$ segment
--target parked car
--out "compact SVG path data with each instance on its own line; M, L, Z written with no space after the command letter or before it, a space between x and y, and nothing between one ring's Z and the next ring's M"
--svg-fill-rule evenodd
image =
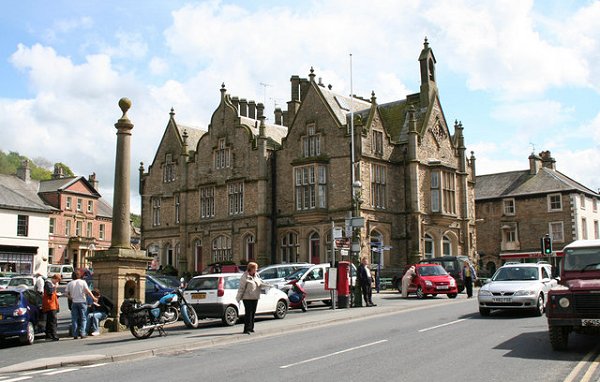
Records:
M306 269L311 267L312 263L289 263L285 264L275 264L266 266L258 270L258 273L263 280L274 286L278 288L286 283L285 278L293 274L300 269L304 268Z
M306 294L306 299L307 303L318 301L321 301L327 304L331 304L331 295L330 290L325 289L325 279L327 271L330 267L330 263L324 263L320 264L314 264L307 268L301 268L295 273L289 276L285 279L286 283L279 288L287 294L293 282L298 282L304 290ZM357 272L354 264L352 264L350 273L351 279L351 285L355 285Z
M548 291L558 284L557 280L551 278L552 272L552 266L547 263L541 262L536 264L532 263L516 263L506 264L499 268L488 282L481 287L478 294L479 311L482 316L488 316L492 309L512 309L529 310L540 316L544 313L545 305L548 300Z
M170 293L176 289L180 286L180 281L174 276L165 275L159 274L147 274L146 276L145 299L145 303L152 303L158 300L166 294Z
M74 270L73 266L68 264L49 264L48 267L48 278L50 278L57 273L61 275L61 283L67 283L72 280L72 274Z
M15 276L13 277L12 277L7 285L6 289L13 290L19 288L19 287L24 286L29 289L33 289L35 284L35 277L31 276Z
M216 263L210 265L203 269L201 273L202 275L206 274L223 273L242 273L246 270L247 266L246 265L228 264L222 264Z
M37 294L31 289L20 287L13 289L0 290L0 339L5 339L11 337L18 337L21 344L32 344L35 339L35 331L40 314Z
M9 277L0 277L0 290L1 290L5 289L10 281L11 278Z
M421 260L419 263L437 264L442 266L446 271L449 274L454 278L457 284L457 288L459 293L464 290L464 282L462 276L462 269L464 261L468 261L468 257L464 256L444 256L440 257L425 259Z
M456 298L458 292L456 280L439 264L418 263L414 265L415 267L415 275L408 289L408 294L415 294L420 299L425 298L428 294L434 297L440 294L445 294L450 298Z
M243 303L237 303L236 297L242 273L218 273L214 274L196 276L189 281L184 291L184 296L186 300L195 310L199 318L220 318L225 325L231 326L236 324L239 318L245 315L245 311ZM289 305L288 295L275 288L267 288L262 291L263 294L259 297L256 313L258 315L271 314L278 319L282 319L286 316Z

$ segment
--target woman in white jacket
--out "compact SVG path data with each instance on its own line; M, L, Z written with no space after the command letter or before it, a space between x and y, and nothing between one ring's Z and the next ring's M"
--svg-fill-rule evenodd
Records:
M254 321L258 300L260 297L261 291L261 287L270 287L271 285L263 281L257 273L258 264L255 262L248 262L247 269L240 278L240 283L236 298L237 302L243 301L245 310L244 323L244 334L251 334L254 330Z

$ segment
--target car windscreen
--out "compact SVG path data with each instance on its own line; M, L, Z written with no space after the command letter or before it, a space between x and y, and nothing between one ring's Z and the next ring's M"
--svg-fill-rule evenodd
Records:
M538 267L502 267L496 272L492 278L492 281L518 281L537 280L539 276Z
M569 248L565 253L565 257L563 265L565 271L578 271L600 269L600 248Z
M441 265L436 265L432 266L427 266L419 267L418 270L419 275L424 276L431 276L446 275L448 274Z
M10 280L11 279L6 278L8 279L0 279L0 286L5 286L9 284Z
M217 290L219 281L219 276L214 277L208 277L194 278L190 280L185 290Z
M0 307L9 307L16 306L19 300L19 293L11 292L0 292Z
M305 268L303 268L298 270L285 278L287 280L298 280L311 268L309 267Z
M238 289L239 287L240 281L240 277L238 276L231 276L226 278L224 283L225 287L225 289Z
M10 281L8 285L11 286L16 286L20 285L33 286L33 279L31 278L17 277L13 277Z
M180 283L175 277L160 275L162 276L152 275L153 279L164 288L165 288L169 289L170 288L174 289L179 287Z

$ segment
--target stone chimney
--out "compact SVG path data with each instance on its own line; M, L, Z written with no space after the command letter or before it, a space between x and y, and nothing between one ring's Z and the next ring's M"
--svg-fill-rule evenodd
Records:
M248 103L248 117L252 119L256 119L256 103L254 100L250 100Z
M90 174L88 178L89 183L90 183L95 190L98 191L99 182L98 181L96 177L95 171L94 173Z
M26 183L29 183L31 179L30 174L29 161L26 159L21 162L21 166L17 169L17 173L16 174L18 178L22 180Z
M530 175L534 175L537 174L542 165L541 158L533 153L529 156L530 174Z
M231 97L231 101L234 106L236 109L238 113L238 117L240 115L239 112L240 109L239 104L239 98L235 96L233 97Z
M275 124L278 125L282 125L283 120L282 122L283 113L281 109L282 108L277 107L274 112L275 116Z
M246 99L242 98L239 102L239 115L245 117L249 116L248 115L248 103Z
M541 158L542 163L542 167L548 168L552 170L556 170L556 161L551 155L551 153L548 149L547 151L543 151L539 154Z
M58 163L54 165L54 171L52 177L52 179L60 179L64 178L64 175L62 167L61 167Z

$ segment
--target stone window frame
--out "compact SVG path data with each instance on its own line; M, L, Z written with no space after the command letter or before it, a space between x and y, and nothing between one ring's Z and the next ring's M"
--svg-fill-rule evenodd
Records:
M280 249L281 263L292 263L298 261L298 247L299 249L298 234L293 231L289 231L284 233L281 237L280 242Z
M424 242L424 258L426 259L435 257L435 251L434 238L428 233L426 233L423 238ZM428 251L428 244L430 247L430 251Z
M244 181L237 181L235 182L231 182L227 184L228 196L228 212L230 216L240 215L244 215Z
M318 163L293 167L294 185L295 190L294 194L296 211L304 211L318 209L327 209L327 189L328 185L327 178L327 166Z
M314 259L319 259L318 263L322 262L321 261L321 236L318 231L312 231L308 237L308 241L309 255L310 263Z
M217 147L214 152L214 166L216 170L224 169L231 167L231 148L227 143L225 138L219 138L218 140Z
M302 157L307 158L320 156L321 152L321 134L317 133L316 126L316 122L311 122L306 125L306 135L301 136L301 141Z
M383 131L382 131L374 129L372 131L372 153L378 155L383 155Z
M170 183L175 181L176 179L176 168L175 164L176 164L171 153L167 153L166 155L165 153L165 160L163 164L163 183Z
M233 255L231 241L231 237L223 234L214 238L211 242L211 256L212 262L216 262L233 261Z
M455 171L449 169L433 168L430 172L430 209L432 213L441 213L447 215L456 215L456 176Z
M216 212L215 207L215 186L209 186L205 187L201 187L199 190L200 208L200 219L206 219L213 218Z
M587 240L588 238L588 234L587 219L586 217L582 217L581 220L581 228L582 238L583 240Z
M86 237L93 237L93 223L91 222L87 222L86 227Z
M251 261L255 259L255 252L256 242L255 235L251 233L247 233L249 234L244 235L243 239L244 259L247 261Z
M373 208L385 210L386 209L387 203L387 166L379 164L372 163L370 167L371 191L371 205Z
M159 197L152 197L151 199L152 213L152 226L160 226L160 218L161 198Z
M446 235L445 234L442 238L442 256L453 256L453 246L452 239Z
M547 197L548 212L551 212L562 211L563 209L562 194L558 193L554 193L552 194L548 194ZM560 206L555 206L558 204Z
M75 226L75 236L80 237L84 235L82 235L83 227L83 223L81 220L77 220Z
M584 194L580 194L580 209L585 210L586 208L586 195Z
M175 219L175 224L180 224L180 193L179 195L178 193L174 195L174 201Z
M71 235L71 233L72 223L70 219L67 219L65 222L65 236L70 237Z
M548 231L554 242L560 243L564 242L565 239L564 234L564 222L562 221L553 221L548 223Z
M506 198L502 200L503 208L503 215L508 216L514 216L516 213L516 205L515 198Z

